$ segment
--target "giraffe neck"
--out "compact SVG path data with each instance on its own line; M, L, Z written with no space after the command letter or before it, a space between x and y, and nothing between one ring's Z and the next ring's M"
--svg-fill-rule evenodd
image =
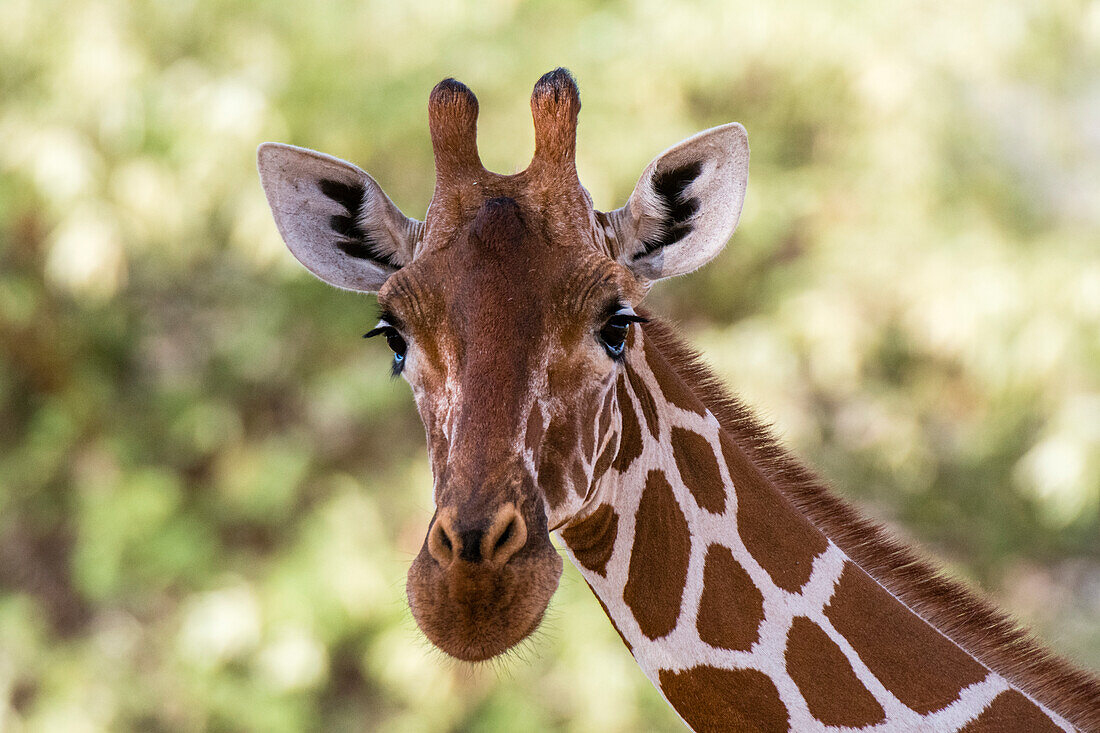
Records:
M659 323L650 323L630 342L626 373L614 388L621 420L617 458L598 481L589 513L560 532L565 545L640 667L685 721L695 729L814 730L828 725L881 730L1074 730L1074 726L1051 709L1060 696L1029 694L1010 672L966 647L929 613L918 614L915 603L870 562L874 547L859 553L842 526L833 526L805 510L806 473L777 452L747 417L726 415L721 407L703 402L714 381ZM921 565L910 584L947 584ZM876 541L890 543L864 521L844 516ZM1075 724L1091 730L1093 718L1077 717ZM967 594L953 587L936 588L947 595ZM1095 715L1095 709L1086 699L1082 716ZM900 552L894 545L883 545L882 552ZM990 611L964 596L982 614Z

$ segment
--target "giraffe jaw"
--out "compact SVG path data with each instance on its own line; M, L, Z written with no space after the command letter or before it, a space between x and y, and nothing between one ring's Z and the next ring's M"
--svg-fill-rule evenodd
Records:
M441 568L426 549L422 549L409 570L406 589L413 616L422 632L440 650L461 661L476 662L488 660L507 651L524 640L539 626L550 600L557 588L563 564L547 537L501 568L491 568L458 561L446 569Z

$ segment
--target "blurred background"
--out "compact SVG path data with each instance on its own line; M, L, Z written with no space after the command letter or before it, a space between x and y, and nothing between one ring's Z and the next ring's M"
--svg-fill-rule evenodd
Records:
M737 119L748 129L754 157L742 225L724 254L698 274L656 287L648 304L676 321L716 368L836 490L943 560L950 572L986 592L1079 664L1100 669L1100 3L1063 0L996 2L529 2L489 0L473 3L0 0L0 729L10 731L597 731L680 730L680 725L637 669L578 575L569 570L539 635L510 659L476 668L450 662L421 639L404 605L404 574L428 527L430 479L422 430L405 383L388 379L388 349L359 337L375 322L374 300L325 287L297 265L279 240L255 174L254 147L266 139L317 148L367 168L409 216L423 217L434 181L425 102L434 83L453 74L480 95L482 159L502 173L523 169L534 146L527 99L535 79L558 64L574 71L582 89L578 168L600 209L619 207L652 156L699 129Z

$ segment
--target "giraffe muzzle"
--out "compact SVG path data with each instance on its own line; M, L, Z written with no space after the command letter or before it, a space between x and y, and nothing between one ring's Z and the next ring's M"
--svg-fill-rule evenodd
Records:
M421 550L410 567L407 584L408 599L415 621L430 641L447 654L465 661L482 661L498 655L522 641L539 625L560 578L563 562L550 541L544 514L536 511L526 518L513 501L504 501L491 510L464 511L455 505L440 505Z

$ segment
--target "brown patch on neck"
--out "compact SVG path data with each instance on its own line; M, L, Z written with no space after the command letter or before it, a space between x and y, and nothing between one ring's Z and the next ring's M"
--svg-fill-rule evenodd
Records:
M706 408L700 400L676 374L673 368L660 353L656 348L654 339L644 337L643 344L646 360L657 381L663 396L669 403L679 408L690 411L702 416L706 415Z
M660 687L669 702L695 731L757 731L761 733L789 731L789 716L774 684L764 673L754 670L727 670L704 665L677 672L662 670L658 673Z
M795 617L788 635L785 657L787 670L805 699L810 712L817 720L826 725L842 727L862 727L877 724L885 718L885 711L858 679L841 650L820 627L805 617Z
M704 567L704 587L700 602L696 623L697 630L702 641L714 647L733 650L749 650L759 637L759 626L764 621L763 596L744 569L735 560L730 549L714 543L707 550Z
M831 494L818 478L793 458L724 386L690 347L686 345L664 324L652 318L644 327L646 342L663 355L683 383L715 415L724 430L752 463L807 518L893 595L983 663L1082 730L1100 730L1100 680L1084 670L1078 669L1040 645L1026 629L955 581L944 577L938 569L911 549L894 539L883 527L863 517L845 501Z
M722 480L718 463L710 444L702 435L673 425L670 435L670 440L675 461L682 480L702 509L715 514L724 513L726 505L726 488Z
M659 428L658 413L656 403L641 377L628 365L625 371L629 380L631 389L638 400L639 406L643 414L647 427L654 438L659 438Z
M947 638L893 599L861 569L848 563L824 612L839 633L846 638L873 674L904 704L921 714L939 710L953 702L963 688L985 679L989 671Z
M671 632L675 627L680 614L681 602L687 576L691 541L686 519L676 500L671 487L662 472L653 469L648 475L638 508L627 582L623 591L623 599L633 614L642 632L651 639L657 639Z
M601 576L606 575L606 566L612 555L618 527L618 515L609 504L601 504L593 513L579 522L572 524L561 532L562 539L572 552L577 561L585 568Z
M960 729L959 733L1004 733L1008 731L1018 731L1022 733L1059 733L1063 730L1054 724L1047 716L1022 694L1014 690L1007 690L996 697L985 711L974 720Z
M810 578L814 558L827 548L827 539L806 518L795 510L787 498L770 483L748 459L746 455L723 433L720 437L721 446L737 496L737 521L738 533L750 553L764 568L779 587L791 592L797 592Z
M622 423L618 452L612 465L619 473L624 473L635 459L641 456L643 447L641 432L624 379L620 374L616 389L616 399L620 410Z

